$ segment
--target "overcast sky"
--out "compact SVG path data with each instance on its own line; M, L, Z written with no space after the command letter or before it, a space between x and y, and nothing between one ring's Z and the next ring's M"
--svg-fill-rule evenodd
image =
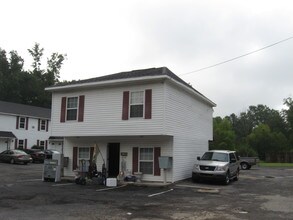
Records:
M0 0L0 17L1 21L0 40L0 47L6 51L15 50L24 58L27 69L31 63L27 50L37 42L45 49L44 57L49 57L52 52L67 53L67 58L61 71L61 80L85 79L130 70L165 66L218 105L215 109L214 116L224 116L244 111L251 105L263 104L275 109L282 109L283 98L292 97L293 91L293 39L289 40L248 56L218 66L194 73L185 74L250 52L293 36L293 1L260 1L256 0L230 1L216 0L212 1L180 0L136 0L110 1L86 0L82 1L68 0Z

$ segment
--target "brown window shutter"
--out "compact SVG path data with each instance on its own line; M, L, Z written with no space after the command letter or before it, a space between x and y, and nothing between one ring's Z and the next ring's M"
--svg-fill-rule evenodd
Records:
M79 96L79 102L78 117L78 122L83 122L84 118L84 105L85 97L86 96L83 95Z
M48 149L48 140L46 140L45 143L45 149Z
M24 149L27 149L27 139L25 139L25 144Z
M145 119L151 119L152 117L152 91L153 90L149 89L145 91Z
M61 104L61 111L60 118L60 122L65 122L66 110L66 97L62 97Z
M77 156L78 152L78 147L73 147L73 160L72 169L75 170L77 169L77 158L78 160Z
M15 141L15 145L14 143L15 147L14 145L15 149L17 149L18 143L18 139L16 137Z
M133 159L132 163L132 167L133 173L136 172L138 172L138 147L134 147L133 149L133 153L132 158L133 156L132 161Z
M41 121L42 120L38 119L38 131L40 131L40 125Z
M16 129L19 129L19 116L17 116L16 119Z
M160 176L159 160L159 158L161 155L161 151L160 147L155 147L154 150L154 175L156 176Z
M123 94L123 100L122 115L122 120L128 120L129 112L129 91L124 91Z
M46 132L48 132L49 124L49 120L47 120L46 123Z
M90 163L92 163L94 151L94 147L90 147Z
M26 125L25 129L28 130L29 119L30 118L26 117Z
M41 141L37 140L37 146L39 147L40 142Z

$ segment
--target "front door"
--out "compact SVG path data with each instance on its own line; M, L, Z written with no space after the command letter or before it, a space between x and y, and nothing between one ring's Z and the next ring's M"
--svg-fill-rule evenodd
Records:
M120 154L120 143L109 143L108 146L108 177L117 177L119 173Z

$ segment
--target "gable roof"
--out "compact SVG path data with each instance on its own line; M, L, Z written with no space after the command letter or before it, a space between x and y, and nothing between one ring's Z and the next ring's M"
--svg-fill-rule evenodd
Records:
M0 101L0 114L2 113L7 114L23 116L27 116L37 118L41 118L50 119L51 117L51 109L44 108L40 107L32 106L21 104L8 102L4 101Z
M84 87L82 86L100 85L104 83L116 82L120 81L127 82L127 80L132 80L136 79L137 80L161 78L168 78L176 82L182 86L191 90L212 106L216 106L217 105L202 94L171 71L166 67L161 67L159 68L154 68L135 70L126 72L122 72L93 78L75 81L67 82L62 82L53 86L46 88L46 90L52 91L57 90L79 88Z

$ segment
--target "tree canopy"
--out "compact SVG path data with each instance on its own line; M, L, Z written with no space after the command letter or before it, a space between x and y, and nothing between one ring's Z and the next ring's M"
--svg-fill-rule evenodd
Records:
M287 108L280 111L275 110L260 104L256 106L249 106L246 112L242 112L238 115L232 114L223 118L220 117L214 118L214 139L210 146L210 149L230 149L237 150L242 156L254 156L258 155L261 159L265 159L265 153L289 152L293 150L293 101L290 97L284 100L284 104Z
M30 70L24 70L24 59L15 51L10 51L8 55L6 51L0 48L0 100L43 107L51 107L51 94L43 89L53 85L59 81L61 68L66 57L66 54L53 53L47 60L47 65L45 69L42 69L42 61L44 50L37 42L32 49L28 49L29 54L33 57L33 62Z

